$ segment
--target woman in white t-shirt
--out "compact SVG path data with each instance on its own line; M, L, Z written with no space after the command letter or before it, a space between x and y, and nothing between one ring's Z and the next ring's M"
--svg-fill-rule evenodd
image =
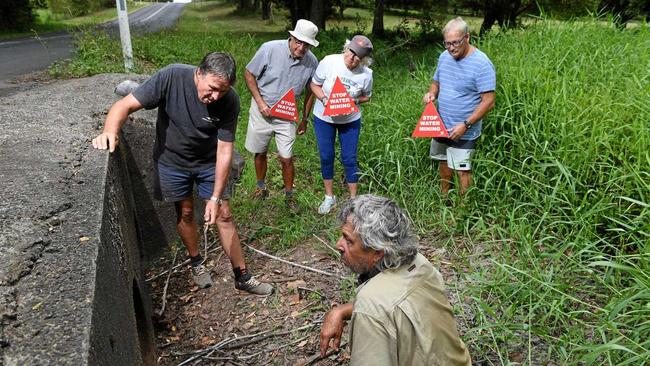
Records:
M369 56L373 49L372 43L366 36L357 35L345 43L343 54L328 55L321 60L311 82L311 89L317 99L313 109L314 119L314 128L320 155L321 169L325 190L325 198L317 210L321 214L327 214L336 203L336 198L333 192L333 184L335 148L336 135L338 134L341 152L341 160L344 167L346 180L351 198L357 195L358 173L357 149L361 123L361 110L355 112L352 105L347 106L345 96L338 95L332 96L331 92L338 77L350 97L357 106L370 100L373 80L372 70L368 67L371 62ZM325 116L326 106L331 102L331 107L338 107L352 112L334 116Z

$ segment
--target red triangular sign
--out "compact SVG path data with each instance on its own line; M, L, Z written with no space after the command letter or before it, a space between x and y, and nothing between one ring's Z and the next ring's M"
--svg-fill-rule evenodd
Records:
M424 110L416 127L412 134L412 137L423 137L427 138L438 137L449 137L448 132L437 110L432 102L429 102Z
M345 87L337 75L337 77L331 92L327 100L327 104L324 111L324 116L334 116L351 114L359 111L359 110L354 101L350 96Z
M298 112L297 105L295 99L295 94L293 88L291 88L272 106L271 111L271 115L278 118L291 121L298 122Z

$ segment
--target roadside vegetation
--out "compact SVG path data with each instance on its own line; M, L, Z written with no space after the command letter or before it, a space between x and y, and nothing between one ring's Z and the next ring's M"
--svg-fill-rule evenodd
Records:
M361 190L393 197L410 213L425 244L439 247L452 257L460 282L448 290L456 294L455 312L464 329L464 337L477 364L565 364L642 365L650 358L650 80L650 29L646 23L624 31L595 21L563 22L539 20L522 29L490 34L474 43L490 56L498 72L497 105L484 122L484 130L477 152L474 184L465 201L452 192L453 206L445 205L437 186L438 179L427 156L429 140L409 137L422 111L421 96L427 89L442 47L437 40L418 38L417 29L402 31L396 18L387 40L375 39L374 98L364 109L359 155L362 172ZM205 53L216 49L233 53L240 71L236 88L243 102L237 144L242 153L250 100L241 72L262 42L285 37L286 22L268 23L253 16L231 15L234 6L213 2L188 5L176 29L133 39L136 72L149 73L171 62L197 64ZM297 245L313 241L312 233L333 242L338 234L332 215L321 217L315 211L323 195L315 141L312 130L295 144L297 164L296 192L303 213L294 217L284 208L281 191L282 183L279 164L270 160L269 185L274 194L268 202L253 202L249 198L256 183L250 159L234 203L234 215L244 236L278 255ZM124 72L119 41L94 33L86 33L77 38L77 56L70 63L54 65L51 72L59 76L83 76L107 72ZM347 9L348 18L318 36L321 46L313 50L318 58L340 51L346 37L367 29L370 20L352 15L355 9ZM345 197L343 183L336 185L337 195Z
M117 18L117 13L115 7L115 3L113 0L113 7L92 11L87 14L75 16L67 9L62 9L61 12L54 12L48 7L40 7L33 10L34 19L32 23L24 29L19 31L15 30L4 30L0 29L0 38L12 38L26 36L34 36L50 32L65 31L80 31L85 28L97 25ZM135 1L127 1L127 8L130 13L144 7L152 4L151 2Z

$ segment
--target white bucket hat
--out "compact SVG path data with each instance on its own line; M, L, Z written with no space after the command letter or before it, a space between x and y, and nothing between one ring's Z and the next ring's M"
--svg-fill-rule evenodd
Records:
M318 27L313 23L308 20L302 19L297 21L294 31L289 31L290 35L303 42L305 42L315 47L316 47L320 44L315 38L318 32Z

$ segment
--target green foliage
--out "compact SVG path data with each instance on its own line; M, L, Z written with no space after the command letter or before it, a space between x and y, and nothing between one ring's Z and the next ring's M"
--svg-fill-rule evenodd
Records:
M0 4L0 30L27 30L33 21L32 6L28 0L3 0Z
M364 107L359 152L362 191L391 196L407 209L421 235L444 239L435 243L452 253L462 285L451 289L461 300L457 315L465 325L464 338L477 364L509 363L510 354L522 355L522 364L573 364L640 365L650 356L650 157L649 103L650 90L650 29L645 24L632 31L622 31L597 22L540 21L524 30L495 34L483 39L478 47L490 56L498 72L497 107L487 116L477 152L473 187L463 201L453 191L451 198L459 203L455 208L445 205L427 154L429 141L409 137L422 110L421 95L427 90L441 48L434 45L409 49L375 39L373 101ZM323 196L315 140L311 131L296 140L296 196L303 213L293 217L283 206L279 163L270 158L268 182L273 196L265 202L249 201L256 179L251 165L246 170L232 207L243 237L281 253L299 244L311 243L314 234L332 243L339 234L332 216L319 216L314 212ZM241 70L262 42L287 36L278 26L275 33L263 31L251 20L247 21L257 32L225 33L247 22L227 16L232 9L214 3L189 5L176 30L133 39L138 70L148 72L173 62L196 64L207 51L222 50L233 54ZM78 39L78 56L58 72L74 75L122 71L121 51L117 40L91 35ZM352 32L342 29L318 34L322 45L313 50L319 58L340 51L344 40ZM250 97L243 82L236 84L243 105L237 144L242 152ZM350 280L342 285L343 295L352 298L354 289ZM345 188L336 178L335 191L341 198Z

